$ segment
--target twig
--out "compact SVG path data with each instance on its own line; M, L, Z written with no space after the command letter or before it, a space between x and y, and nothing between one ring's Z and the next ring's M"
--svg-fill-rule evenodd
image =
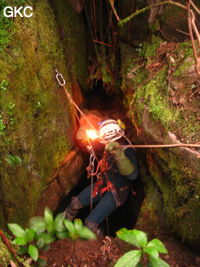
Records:
M193 11L191 9L191 20L192 26L197 38L197 41L200 48L200 35L197 28L195 21L195 16Z
M177 144L158 144L142 145L123 145L119 147L126 148L163 148L178 147L187 147L200 148L200 144L188 144L181 143Z
M186 32L179 29L176 29L176 31L186 35L189 36L190 36L190 34Z
M109 0L111 7L115 16L118 22L119 20L120 22L120 19L114 6L114 0Z
M200 11L196 5L195 5L193 1L191 1L191 4L192 6L199 15L200 15Z
M141 9L139 10L138 10L129 16L124 19L119 21L119 26L122 26L128 22L133 18L138 15L154 7L164 5L166 4L173 5L177 6L186 10L187 10L187 7L184 5L180 4L180 3L169 0L167 1L165 1L158 3L152 5Z
M200 45L200 35L197 29L195 21L195 17L194 13L191 9L191 0L188 0L187 4L187 8L188 16L187 16L189 32L191 41L192 42L192 46L195 59L195 66L196 72L199 78L200 78L200 58L198 57L197 50L195 44L193 32L193 29L195 33L198 41L199 47Z

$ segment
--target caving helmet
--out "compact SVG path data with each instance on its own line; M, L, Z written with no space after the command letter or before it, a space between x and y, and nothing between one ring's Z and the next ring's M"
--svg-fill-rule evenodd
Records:
M100 143L104 143L115 141L119 139L123 136L124 136L124 131L121 126L120 126L116 120L110 119L108 119L98 123L99 125L99 139L98 139Z

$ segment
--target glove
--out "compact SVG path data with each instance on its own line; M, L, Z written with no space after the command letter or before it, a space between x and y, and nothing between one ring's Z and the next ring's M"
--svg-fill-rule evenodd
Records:
M134 172L135 168L134 164L131 162L129 158L125 155L124 150L125 149L121 148L119 143L115 141L113 142L109 142L111 143L106 144L105 149L107 151L114 155L118 169L119 169L119 173L122 175L129 175Z

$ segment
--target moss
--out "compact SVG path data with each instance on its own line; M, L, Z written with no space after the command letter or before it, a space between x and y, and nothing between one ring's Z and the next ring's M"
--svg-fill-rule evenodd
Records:
M73 124L73 120L69 103L63 91L56 82L54 70L56 66L65 77L67 84L71 85L72 81L78 79L80 72L87 73L87 69L85 69L84 56L78 62L78 55L84 51L84 42L79 41L84 39L84 32L79 32L78 41L73 33L73 28L79 29L83 19L72 10L66 12L70 13L67 23L64 16L61 23L67 24L68 30L65 34L66 39L73 37L76 47L73 47L76 51L74 58L71 50L67 50L65 46L63 47L56 18L48 0L39 0L35 6L33 1L29 1L30 5L34 6L34 16L29 19L15 19L15 26L16 32L8 47L0 55L0 68L4 70L0 75L0 113L3 114L3 119L7 118L16 120L14 124L10 125L7 124L0 142L1 153L0 157L1 165L1 171L0 184L2 184L1 192L3 196L3 200L0 206L0 217L5 219L1 224L2 226L6 222L14 222L24 225L35 212L37 203L41 193L49 182L53 172L60 164L71 147ZM9 153L19 156L22 160L22 165L14 167L7 163L6 159ZM71 77L69 69L74 62L77 64ZM3 90L2 81L7 81L7 89ZM67 1L63 1L63 5L69 7ZM65 58L70 58L70 62L66 63ZM73 25L69 19L74 17ZM81 76L82 82L87 77Z
M178 111L172 108L169 103L167 95L166 73L166 68L161 69L157 74L156 77L149 81L143 86L138 88L135 96L135 100L136 106L139 106L139 110L140 109L142 105L144 109L144 104L147 104L150 112L155 120L160 120L161 122L164 126L168 126L168 125L176 120L178 116Z
M0 266L5 267L7 267L11 259L11 256L3 242L2 242L0 238Z
M199 107L198 101L195 96L192 100L188 101L193 91L197 90L194 68L193 52L190 42L182 42L175 48L171 50L172 44L164 43L157 37L154 42L150 42L147 46L146 53L143 52L144 58L139 60L136 55L131 50L122 51L122 87L126 100L124 101L128 114L134 125L138 129L137 134L138 142L151 143L171 143L173 138L172 133L179 138L183 138L183 142L198 141L199 132L200 126L197 113L193 109L198 111ZM186 149L160 149L152 150L152 156L149 158L150 151L147 152L148 166L153 182L148 179L144 180L146 188L146 196L143 203L140 222L148 217L150 221L149 228L152 223L156 225L167 224L173 232L191 245L200 244L200 224L199 220L200 204L199 200L200 194L199 163L195 153ZM158 62L162 62L162 67L157 65ZM166 55L165 60L160 58ZM154 190L157 197L154 199ZM159 220L163 216L163 222ZM191 138L197 136L195 140ZM159 46L163 48L158 50Z
M173 76L177 77L181 77L180 78L187 73L188 73L188 70L192 67L193 67L195 62L193 58L190 57L186 57L184 61L182 63L177 69L176 67L176 71L173 74Z
M144 47L145 50L144 57L147 58L155 56L156 50L160 45L161 41L161 38L154 35L153 35L151 39L151 42L149 43L145 46ZM143 52L142 53L143 55Z
M164 202L164 212L166 217L166 221L173 231L174 231L185 240L191 242L192 240L195 242L199 241L199 229L200 223L198 222L199 212L199 196L200 192L198 184L198 180L193 171L189 167L185 162L185 166L183 161L172 152L167 151L163 149L157 150L159 158L157 157L159 164L158 166L155 161L149 162L150 171L152 175L155 180L157 185L162 193L162 195Z
M86 58L87 52L84 45L80 45L86 43L85 35L85 31L84 27L82 23L82 15L77 14L72 8L69 2L64 0L57 0L56 3L57 14L57 18L60 28L61 36L64 47L66 59L69 65L69 74L74 80L78 80L82 88L86 90L88 86L87 81L88 74L87 69L87 62Z
M7 18L3 15L3 11L5 7L9 5L9 2L5 0L1 0L0 5L0 52L2 52L4 48L8 45L11 39L11 37L13 33L13 23L11 19Z

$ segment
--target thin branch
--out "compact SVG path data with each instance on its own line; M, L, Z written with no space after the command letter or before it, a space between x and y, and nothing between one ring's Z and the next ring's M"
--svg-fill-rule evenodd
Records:
M193 11L191 9L191 20L192 26L197 38L197 41L200 48L200 35L195 22L195 16Z
M200 144L188 144L180 143L178 144L166 144L160 145L162 144L158 145L160 144L155 145L157 144L143 145L123 145L119 147L126 148L165 148L180 147L185 147L200 148Z
M192 46L195 59L195 66L196 72L199 78L200 76L200 58L198 57L197 48L196 49L194 38L193 31L193 29L195 33L200 47L200 36L197 28L195 22L195 17L194 12L190 9L191 5L191 0L188 0L187 4L187 8L188 16L187 16L189 32L191 41L192 42Z
M186 35L189 36L190 36L190 34L186 32L179 29L176 29L176 31Z
M109 0L111 7L115 16L118 22L119 20L120 22L120 19L114 6L114 0Z
M192 6L199 15L200 15L200 11L196 5L195 5L193 1L191 1L191 4Z
M122 26L128 22L133 18L142 13L154 7L164 5L166 4L173 5L177 6L186 10L187 10L187 7L184 5L180 4L180 3L169 0L167 1L165 1L158 3L152 5L141 9L139 10L138 10L129 16L124 19L119 21L119 26Z

